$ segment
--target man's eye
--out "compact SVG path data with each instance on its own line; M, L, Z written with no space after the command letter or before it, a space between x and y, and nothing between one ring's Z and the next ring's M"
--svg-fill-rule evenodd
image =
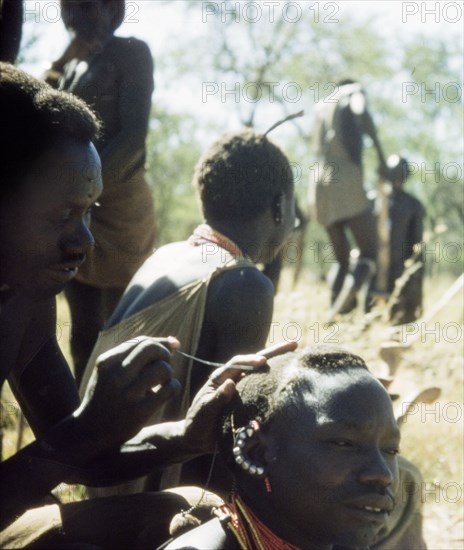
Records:
M331 440L330 443L340 447L352 447L353 445L353 443L352 442L348 440L337 439L335 440Z
M393 456L395 456L400 453L400 450L397 448L389 448L391 449L386 449L384 452Z

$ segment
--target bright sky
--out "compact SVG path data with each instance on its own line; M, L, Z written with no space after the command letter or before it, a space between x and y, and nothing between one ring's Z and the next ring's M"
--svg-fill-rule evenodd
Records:
M394 44L396 37L404 33L410 34L425 33L430 41L439 36L460 33L462 42L464 2L375 1L302 2L270 1L249 2L241 0L240 5L238 26L259 16L264 20L283 18L287 21L300 18L327 24L343 24L343 19L348 16L363 18L374 15L381 36ZM163 53L176 45L178 38L186 35L201 37L210 32L213 17L210 12L220 9L222 2L195 2L195 7L187 13L183 10L182 1L126 0L126 20L116 33L122 36L134 36L147 42L156 60L163 60ZM25 0L26 22L24 29L24 42L34 35L38 38L33 48L27 51L27 63L22 66L36 76L42 75L49 62L59 57L68 41L68 36L60 17L59 0ZM162 64L158 62L155 75L156 87L154 98L166 105L180 105L182 109L190 110L205 120L214 116L224 127L237 126L237 113L219 101L201 102L201 89L193 90L184 84L177 86L168 80ZM456 79L462 81L462 65L461 75L457 74Z
M277 1L242 1L234 3L241 6L238 25L247 20L268 20L283 17L290 22L297 19L317 20L322 23L342 23L346 15L364 17L374 14L378 16L384 36L405 32L409 33L426 32L431 36L461 30L462 35L464 2L408 1L383 0L379 1L354 1L346 0L335 2L326 1L320 2L305 0L297 2ZM190 11L187 22L182 7L183 0L160 1L156 0L126 0L126 14L125 21L117 33L123 36L134 35L148 42L155 53L161 53L166 45L180 34L190 33L195 34L207 33L209 24L212 20L212 12L219 9L224 2L196 1L197 7ZM61 50L68 38L60 17L59 0L25 0L26 20L25 30L26 36L35 31L40 35L40 56L54 57L54 52ZM230 20L232 15L224 15Z

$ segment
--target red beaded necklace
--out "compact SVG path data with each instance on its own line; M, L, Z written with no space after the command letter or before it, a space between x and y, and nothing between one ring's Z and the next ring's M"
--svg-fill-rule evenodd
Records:
M255 516L237 494L233 494L231 498L231 502L220 507L217 513L221 520L229 519L227 526L239 543L241 550L300 550L299 548L283 540L275 534Z
M194 230L193 234L189 237L188 242L193 246L201 246L205 241L213 243L222 248L234 256L236 256L248 258L248 256L229 238L217 231L207 224L201 224Z

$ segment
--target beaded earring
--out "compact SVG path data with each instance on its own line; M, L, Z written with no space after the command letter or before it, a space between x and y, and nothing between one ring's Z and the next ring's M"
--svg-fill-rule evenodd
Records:
M232 452L233 452L235 462L242 469L253 476L260 477L264 476L265 472L263 467L254 465L252 462L246 459L243 453L243 449L246 443L246 440L252 437L259 429L259 424L256 420L252 420L248 425L237 430Z
M270 480L268 476L267 475L264 479L264 483L266 490L267 493L271 493L272 492L272 488Z

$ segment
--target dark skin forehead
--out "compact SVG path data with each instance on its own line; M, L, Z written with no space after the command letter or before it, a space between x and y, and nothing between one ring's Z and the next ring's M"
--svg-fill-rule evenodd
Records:
M325 374L309 371L304 376L307 381L306 390L303 382L301 394L303 402L295 407L295 413L299 410L306 428L310 425L315 429L343 429L361 432L368 434L374 432L399 440L399 434L390 399L387 393L380 383L368 372L361 369L352 369L329 374Z
M34 205L38 208L46 205L50 208L53 204L62 205L67 202L69 206L85 207L95 201L102 192L101 163L93 143L82 143L69 139L65 139L59 143L55 143L37 158L23 179L15 197L27 197L27 204Z

